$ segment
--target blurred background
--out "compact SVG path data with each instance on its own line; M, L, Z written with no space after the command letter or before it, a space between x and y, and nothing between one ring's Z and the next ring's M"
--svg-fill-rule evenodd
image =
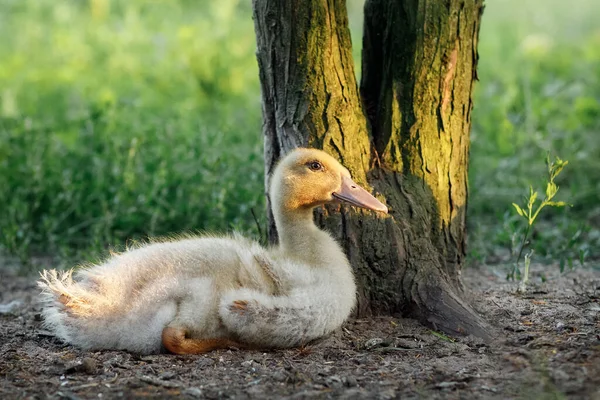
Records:
M24 270L35 267L36 258L60 266L97 258L111 248L122 249L128 241L187 231L225 231L236 229L256 237L265 220L260 97L251 4L248 0L197 1L181 0L0 0L0 235L0 251L4 259ZM521 225L511 203L523 203L530 183L543 194L547 151L570 162L557 181L561 188L557 198L573 204L571 208L545 210L532 238L536 261L577 267L583 261L594 265L600 253L600 3L596 0L487 0L480 35L479 82L476 87L470 164L469 229L469 264L509 263ZM363 0L347 1L356 59L360 55Z

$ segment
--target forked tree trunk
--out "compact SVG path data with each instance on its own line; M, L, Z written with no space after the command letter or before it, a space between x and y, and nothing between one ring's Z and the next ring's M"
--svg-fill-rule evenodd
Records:
M489 337L487 325L461 299L460 271L465 255L465 217L467 197L467 169L473 82L476 78L477 42L483 0L366 0L361 84L359 93L355 76L345 0L254 0L254 14L263 102L266 180L281 155L298 146L322 148L339 159L350 171L357 182L374 189L391 209L388 218L343 207L341 212L319 211L316 219L343 243L356 274L359 288L359 314L404 312L435 328L452 334L470 333L483 337ZM274 223L270 217L270 238L276 238Z

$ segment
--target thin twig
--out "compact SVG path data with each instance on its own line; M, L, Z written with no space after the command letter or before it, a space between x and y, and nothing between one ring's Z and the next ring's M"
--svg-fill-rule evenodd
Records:
M511 277L514 281L515 277L514 276L515 271L518 266L525 246L527 241L527 239L531 226L532 225L528 224L524 235L523 240L521 243L520 249L518 254L516 262L513 266Z
M381 353L385 353L397 351L422 351L422 349L420 348L409 348L391 347L380 347L375 349L375 351Z
M251 213L253 217L256 224L258 230L259 236L262 242L266 242L266 238L263 237L262 230L260 224L256 215L253 207L251 207Z

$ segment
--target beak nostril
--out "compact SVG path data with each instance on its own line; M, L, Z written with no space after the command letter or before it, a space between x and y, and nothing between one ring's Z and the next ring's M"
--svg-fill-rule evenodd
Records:
M356 189L356 186L353 185L352 187L351 185L352 189Z

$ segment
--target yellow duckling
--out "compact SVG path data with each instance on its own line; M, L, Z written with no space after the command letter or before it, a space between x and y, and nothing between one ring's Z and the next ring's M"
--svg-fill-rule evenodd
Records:
M102 264L67 272L43 271L39 285L42 289L43 313L46 326L65 342L87 349L119 349L139 353L157 353L164 349L177 354L196 354L227 347L252 348L282 348L299 346L336 330L347 319L355 304L355 284L351 266L342 250L332 237L314 224L312 210L316 206L337 200L377 211L387 212L387 207L352 181L348 170L324 152L312 149L296 149L288 154L278 165L272 178L270 193L280 244L267 250L255 242L236 235L229 237L201 237L154 243L113 256Z

